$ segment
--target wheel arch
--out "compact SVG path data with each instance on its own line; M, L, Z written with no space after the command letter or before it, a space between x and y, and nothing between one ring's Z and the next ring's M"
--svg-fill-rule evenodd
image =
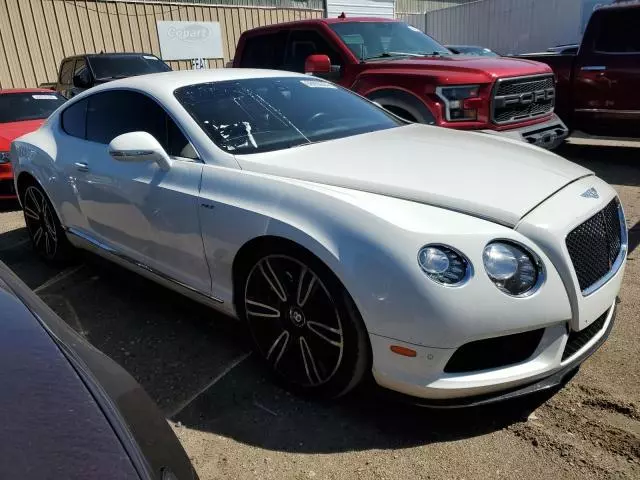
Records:
M413 93L402 89L394 88L382 88L368 92L365 96L370 100L374 101L385 107L391 107L395 109L403 110L412 116L417 122L433 125L436 123L436 117L426 104ZM395 113L392 109L389 110Z

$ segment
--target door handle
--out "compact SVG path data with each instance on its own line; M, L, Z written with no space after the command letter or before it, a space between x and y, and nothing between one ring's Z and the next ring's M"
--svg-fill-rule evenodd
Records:
M89 170L88 164L83 162L75 162L74 164L76 167L78 171L84 172L88 172Z
M580 69L583 71L600 71L598 72L606 71L608 67L604 66L584 66Z

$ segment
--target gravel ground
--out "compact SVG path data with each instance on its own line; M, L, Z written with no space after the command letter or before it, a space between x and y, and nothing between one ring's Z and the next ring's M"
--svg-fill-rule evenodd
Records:
M640 337L637 319L640 307L640 183L640 142L596 142L578 139L563 147L558 153L593 170L616 187L625 206L630 232L631 250L615 327L609 340L561 391L488 407L453 412L428 410L396 402L369 384L338 404L311 403L289 395L271 383L258 363L250 354L241 328L229 320L137 276L89 255L81 255L77 264L62 272L43 265L31 253L20 211L7 204L0 213L0 257L74 328L130 371L164 410L202 479L340 479L453 478L640 478Z

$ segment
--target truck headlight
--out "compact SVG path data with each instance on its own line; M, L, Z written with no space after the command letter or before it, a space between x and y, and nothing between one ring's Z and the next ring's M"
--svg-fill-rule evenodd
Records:
M450 247L442 245L428 245L419 250L418 256L418 262L421 268L428 277L435 282L447 286L459 286L467 281L471 275L472 268L470 262L462 254Z
M9 152L4 152L0 151L0 164L2 164L9 163L10 161Z
M435 92L441 100L445 103L445 112L447 121L476 121L478 117L478 103L483 102L479 95L480 85L472 85L468 86L438 87Z
M542 283L544 273L542 263L534 254L523 247L514 243L502 241L498 241L488 244L485 248L483 254L483 263L488 276L499 289L510 296L526 296L532 294Z

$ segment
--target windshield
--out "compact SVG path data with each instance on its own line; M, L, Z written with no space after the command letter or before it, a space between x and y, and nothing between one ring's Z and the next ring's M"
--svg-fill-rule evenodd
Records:
M89 62L97 80L105 79L122 78L144 74L164 72L172 69L158 58L152 55L128 56L98 56L90 57Z
M357 58L364 60L399 56L451 55L451 52L418 29L401 22L343 22L330 24L330 26L340 37Z
M49 93L45 92L31 92L29 93L8 93L0 94L0 123L5 123L32 120L47 118L51 113L66 101L65 97L53 92Z
M314 78L285 77L281 78L262 78L199 84L183 87L175 91L175 96L217 146L228 152L236 154L249 154L276 150L396 127L404 124L371 103L329 82Z

